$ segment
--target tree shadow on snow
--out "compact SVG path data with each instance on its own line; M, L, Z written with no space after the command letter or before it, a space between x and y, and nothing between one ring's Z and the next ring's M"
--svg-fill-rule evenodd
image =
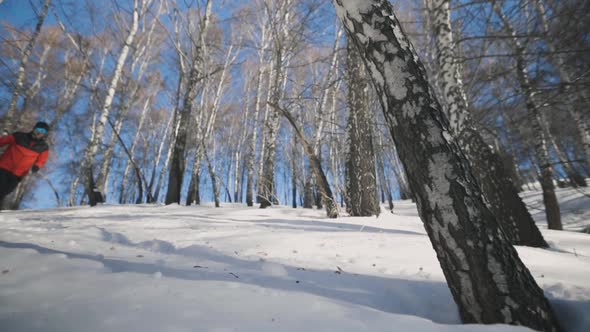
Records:
M260 287L293 292L307 293L341 302L370 307L380 311L398 314L418 316L442 324L460 324L457 308L445 283L428 281L381 277L348 273L335 267L334 271L308 269L264 261L247 260L227 255L203 246L197 245L175 250L174 254L193 257L197 266L189 266L185 269L151 262L137 262L107 258L101 255L82 254L52 249L29 243L15 243L0 241L0 248L32 249L42 254L61 254L71 259L82 259L100 262L113 273L130 272L150 275L159 272L165 277L192 280L222 281L248 284ZM147 242L134 244L127 240L119 239L121 244L125 243L144 248L148 246ZM171 251L169 243L164 251Z
M265 228L281 230L296 230L316 232L348 232L371 233L398 234L409 235L426 236L426 232L417 232L413 231L392 229L340 222L346 218L337 221L305 220L300 220L286 219L274 217L267 217L259 219L246 220L227 217L201 216L194 216L179 214L166 215L166 220L173 221L183 221L176 227L172 226L166 227L167 229L184 228L206 224L207 225L225 225L233 223L238 224L255 224ZM156 220L159 218L153 214L113 214L109 215L110 220L106 224L111 225L115 225L120 222L133 221L143 221ZM43 223L35 226L43 227L49 225L54 228L57 223L53 223L54 220L50 217L42 216L28 216L20 219L24 222L31 221L42 221ZM84 220L92 221L96 220L100 221L100 216L60 216L59 224ZM157 229L162 229L161 224L158 225Z
M150 275L159 272L165 277L197 281L221 281L247 284L265 288L294 292L307 293L341 302L369 307L380 311L398 314L418 316L440 324L461 324L457 308L445 283L425 280L390 278L349 273L335 267L334 271L309 269L270 262L250 260L225 254L205 246L197 245L176 249L173 244L159 240L133 243L123 235L117 233L109 235L107 231L103 237L110 237L120 244L160 252L194 258L197 265L184 268L167 266L154 262L136 262L118 259L112 259L99 255L82 254L52 249L29 243L15 243L0 241L0 248L32 249L42 254L61 254L71 259L82 259L100 262L113 273L129 272ZM590 308L590 301L566 300L548 297L564 328L568 331L590 331L590 317L586 313ZM419 278L419 273L410 277Z

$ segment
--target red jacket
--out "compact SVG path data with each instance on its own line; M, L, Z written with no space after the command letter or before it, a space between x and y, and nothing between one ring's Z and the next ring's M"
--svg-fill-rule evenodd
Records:
M0 168L4 169L19 177L26 175L31 167L35 165L41 168L45 163L48 157L48 144L43 140L35 140L30 133L15 132L15 133L6 136L0 137L0 146L8 145L8 147L0 157Z

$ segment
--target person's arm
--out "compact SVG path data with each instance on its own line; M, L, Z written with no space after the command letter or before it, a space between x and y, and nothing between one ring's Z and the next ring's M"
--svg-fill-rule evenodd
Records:
M11 145L11 144L15 144L15 140L14 135L10 134L11 135L8 135L0 137L0 146Z
M48 150L41 152L37 158L36 162L34 164L31 169L35 174L39 169L43 167L47 160L48 156Z

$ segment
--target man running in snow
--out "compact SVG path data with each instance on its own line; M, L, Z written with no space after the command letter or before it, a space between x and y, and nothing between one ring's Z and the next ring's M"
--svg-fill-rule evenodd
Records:
M0 137L0 147L8 145L5 151L0 156L0 202L17 187L19 183L22 179L30 170L35 173L44 165L48 157L48 145L46 140L49 130L49 125L44 122L38 122L30 133L16 132L6 136Z

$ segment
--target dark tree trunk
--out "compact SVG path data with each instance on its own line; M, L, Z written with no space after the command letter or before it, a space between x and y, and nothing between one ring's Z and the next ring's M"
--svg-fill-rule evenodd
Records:
M191 179L188 192L187 194L186 205L189 206L193 203L194 203L199 206L200 202L200 195L199 191L200 179L200 169L198 169L191 173L194 173L191 177Z
M521 192L524 181L518 169L518 166L515 161L514 157L510 153L502 152L496 149L496 152L499 157L505 171L507 172L513 187L517 192Z
M292 206L293 208L297 208L297 182L295 177L293 177L292 180L292 194Z
M548 246L530 214L506 172L498 155L494 153L473 128L465 128L458 138L459 145L463 148L470 162L473 172L481 187L490 209L503 229L511 244L545 248Z
M99 191L96 187L93 176L92 167L88 167L83 171L86 178L85 185L86 183L86 192L88 196L89 201L88 202L90 206L95 206L99 203L104 203L106 198L104 194Z
M273 150L272 153L265 153L263 167L262 179L259 182L259 186L257 194L258 201L260 204L260 208L265 208L271 206L273 201L273 194L275 190L274 185L274 171L275 167L274 152ZM266 150L269 152L270 148Z
M337 205L326 177L321 166L320 158L314 154L312 145L306 140L304 134L298 127L294 119L289 112L279 107L278 105L270 103L270 105L282 114L289 122L292 126L299 140L303 146L305 152L309 160L310 167L314 174L319 192L321 202L325 207L328 218L338 218L338 210Z
M303 208L312 209L313 207L313 193L311 180L312 176L313 175L309 174L305 182L304 188L303 203Z
M190 124L191 119L192 107L199 73L198 66L198 59L194 58L193 61L183 99L183 107L180 113L179 126L174 142L170 164L168 188L165 200L165 204L180 203L182 186L184 177L185 165L185 153L187 138L187 128Z
M184 152L186 141L186 129L181 129L176 139L176 144L172 147L173 149L169 172L169 177L168 188L165 200L165 204L180 203L181 196L180 195L181 192L185 165Z
M537 330L552 331L559 330L559 325L542 291L520 259L485 203L480 189L471 172L470 165L450 135L448 128L449 124L438 102L430 90L425 71L415 51L404 34L389 2L384 0L369 0L362 2L346 0L333 0L337 13L364 58L378 94L389 129L398 149L400 159L408 175L409 183L417 203L419 213L434 248L463 321L467 323L495 324L500 323L523 325Z
M322 209L323 207L321 190L318 185L317 181L315 181L314 184L314 191L313 189L315 205L317 208L318 209ZM320 162L321 165L321 161L320 157L317 157Z
M379 215L380 209L377 194L377 185L375 167L375 158L372 138L371 117L369 113L368 86L367 76L358 51L350 41L347 43L348 101L347 140L346 182L346 191L350 202L349 211L352 216L364 216Z

